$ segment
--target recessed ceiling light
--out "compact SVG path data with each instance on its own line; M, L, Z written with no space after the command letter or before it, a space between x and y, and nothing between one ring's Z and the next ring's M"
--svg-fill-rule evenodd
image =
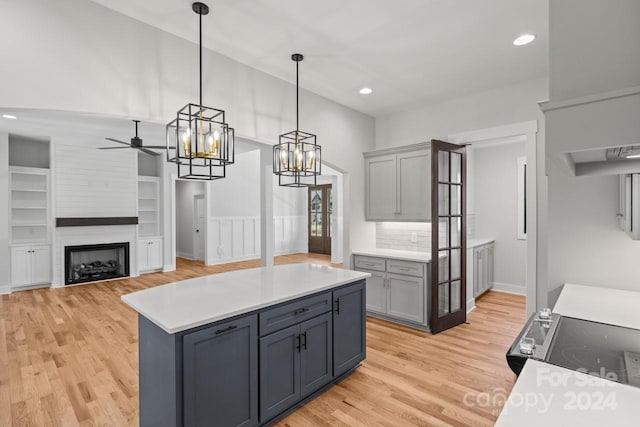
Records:
M513 42L514 45L519 46L525 45L530 43L535 39L535 35L529 34L523 34L515 39Z
M17 117L13 115L9 114L3 114L2 117L6 119L10 119L13 120L17 119Z
M371 88L367 87L362 87L364 88L360 89L359 93L365 95L371 94L374 91Z

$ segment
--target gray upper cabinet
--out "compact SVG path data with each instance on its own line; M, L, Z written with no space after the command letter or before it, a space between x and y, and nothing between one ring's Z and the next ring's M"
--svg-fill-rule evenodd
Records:
M380 156L367 159L365 168L366 172L367 199L366 214L367 220L394 220L397 212L396 199L396 179L397 175L396 168L396 155L390 155L388 156Z
M334 364L333 375L337 376L353 368L353 366L364 359L366 354L365 291L365 281L360 281L355 284L333 292L334 311L333 316L333 330L334 348L333 352Z
M372 221L430 221L431 214L430 209L431 181L430 146L429 142L408 146L365 153L366 219Z
M184 427L199 426L252 426L258 424L258 376L257 315L252 315L191 333L185 335L183 343L184 373Z

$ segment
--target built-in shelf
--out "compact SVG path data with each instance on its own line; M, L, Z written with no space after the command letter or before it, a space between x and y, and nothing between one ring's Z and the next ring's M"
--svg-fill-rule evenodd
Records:
M138 176L138 213L139 217L138 230L139 237L148 237L160 235L160 219L159 215L160 205L160 178L155 176Z
M11 194L10 201L10 216L11 244L42 242L48 242L50 236L49 177L49 169L17 166L10 166L10 185Z

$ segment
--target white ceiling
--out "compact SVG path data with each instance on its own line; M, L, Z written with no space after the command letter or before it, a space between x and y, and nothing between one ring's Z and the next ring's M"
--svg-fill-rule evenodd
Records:
M548 72L548 36L547 1L539 0L262 0L217 0L207 2L212 11L204 20L204 45L208 48L289 82L295 82L295 67L290 59L291 53L300 52L306 56L301 68L301 87L373 116L379 116L425 104L546 76ZM186 39L197 42L197 17L191 10L191 0L92 0L102 5ZM521 33L533 33L538 37L531 45L513 47L512 41ZM373 87L374 93L366 97L357 91L364 86Z

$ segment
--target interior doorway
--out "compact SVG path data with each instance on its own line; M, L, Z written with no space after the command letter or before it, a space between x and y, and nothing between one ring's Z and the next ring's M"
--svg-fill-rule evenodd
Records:
M308 188L308 210L309 214L308 227L308 252L313 253L331 255L331 241L333 214L333 193L331 184L326 184Z
M205 245L206 225L205 221L206 201L204 194L204 183L200 181L188 180L176 180L175 197L176 202L175 207L176 231L176 256L180 258L205 261Z

